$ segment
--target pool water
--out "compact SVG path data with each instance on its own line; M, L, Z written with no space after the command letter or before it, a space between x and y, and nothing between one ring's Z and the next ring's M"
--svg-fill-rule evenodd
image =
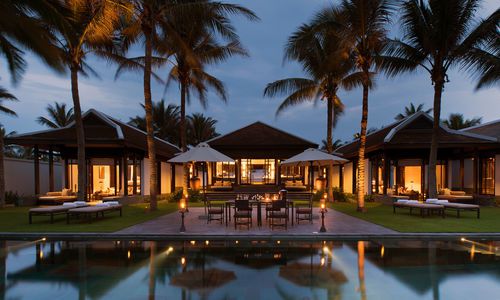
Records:
M0 299L218 299L302 299L474 299L480 296L485 299L500 299L500 242L463 240L449 241L287 241L267 240L251 241L219 240L202 241L78 241L0 241Z

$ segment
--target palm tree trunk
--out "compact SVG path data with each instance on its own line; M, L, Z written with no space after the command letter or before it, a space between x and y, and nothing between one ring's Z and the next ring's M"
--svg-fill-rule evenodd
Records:
M77 145L77 152L78 174L78 184L77 199L80 201L85 201L87 195L86 190L86 165L85 142L85 136L82 118L82 114L80 102L78 82L79 63L73 62L70 68L71 74L71 85L74 110L74 118L76 131Z
M332 154L333 150L333 140L332 136L333 128L334 106L335 97L328 97L327 102L327 152ZM333 164L329 163L328 174L328 200L331 201L333 200Z
M4 137L2 133L0 131L0 208L3 208L5 205L5 188L4 159Z
M187 149L187 143L186 112L186 95L187 91L186 89L186 85L183 79L181 77L181 97L180 120L180 135L181 149L184 153ZM183 182L182 186L183 190L183 195L186 196L188 195L189 179L189 168L187 163L183 163Z
M326 138L327 144L327 150L328 154L333 152L333 141L332 137L333 125L333 116L334 112L333 109L335 98L333 97L328 97L327 102L327 140Z
M150 197L150 211L154 211L157 210L157 176L156 153L154 138L153 119L151 90L152 46L152 32L151 28L147 28L144 30L145 36L145 57L144 80L144 95L146 119L147 141L149 164L149 175Z
M369 88L367 83L363 83L363 92L362 115L361 123L360 140L359 152L358 159L358 164L357 187L357 199L358 205L357 210L361 212L365 212L366 211L364 203L365 189L365 155L366 137L368 118L368 94Z
M439 137L440 123L441 101L442 93L444 85L444 80L440 79L435 81L434 90L434 100L433 115L434 113L433 127L429 160L428 177L428 198L437 198L436 170L437 157ZM422 172L426 172L423 169ZM424 193L424 191L421 192Z

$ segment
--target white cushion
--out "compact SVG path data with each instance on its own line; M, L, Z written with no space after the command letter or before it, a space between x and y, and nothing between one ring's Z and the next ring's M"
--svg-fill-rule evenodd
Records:
M438 204L447 203L450 201L446 200L438 200L436 203Z
M73 203L78 206L82 206L86 205L86 202L84 201L77 201L73 202Z
M398 198L397 203L408 203L409 201L410 200L403 199L399 199Z
M418 205L419 201L417 200L408 200L407 204L408 203L417 203Z
M107 203L98 203L96 204L95 205L95 206L100 207L107 207L111 206Z
M77 204L73 202L65 202L61 205L66 206L76 207L77 205Z
M438 203L439 200L435 198L429 198L431 199L427 199L426 202L427 203Z
M119 202L117 201L109 201L105 202L105 203L111 206L119 205Z

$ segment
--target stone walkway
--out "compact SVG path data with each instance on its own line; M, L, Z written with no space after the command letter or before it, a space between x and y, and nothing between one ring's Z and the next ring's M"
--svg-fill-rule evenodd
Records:
M290 222L287 230L280 227L275 227L272 231L267 224L263 215L263 226L259 228L257 225L255 210L254 215L253 226L249 229L243 226L237 229L234 228L234 223L230 222L228 226L217 221L213 221L208 225L206 219L200 219L204 212L204 208L190 208L190 212L185 214L185 220L186 232L182 235L241 236L270 236L274 235L299 236L317 236L321 225L321 220L319 217L319 209L315 208L315 217L312 225L307 221L303 221L298 225L291 226ZM330 209L325 215L325 225L327 232L320 235L384 235L399 234L397 232L375 224ZM139 224L127 228L114 233L119 234L141 235L139 234L156 235L175 235L179 234L181 219L180 213L176 212Z

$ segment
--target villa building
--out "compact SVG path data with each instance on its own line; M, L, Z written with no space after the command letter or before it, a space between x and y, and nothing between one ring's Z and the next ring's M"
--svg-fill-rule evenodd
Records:
M213 163L209 165L208 185L213 189L228 189L234 186L277 186L286 185L289 189L304 190L308 181L308 172L306 167L280 167L281 162L309 148L318 148L317 144L268 125L261 122L256 122L206 142L213 148L234 159L235 163Z
M136 128L92 109L82 115L86 142L87 174L88 189L87 194L99 198L104 196L123 195L149 195L149 182L144 175L149 173L149 165L147 155L146 133ZM15 144L28 147L33 147L35 160L34 174L35 180L34 195L40 194L40 176L49 176L49 191L54 191L54 181L63 180L62 186L73 191L78 190L78 179L76 133L74 122L65 127L17 135L5 139L6 144ZM176 172L182 174L182 166L176 166L166 162L181 150L175 146L160 139L155 140L157 155L158 192L165 194L174 190L175 186L181 186L182 175L175 177ZM53 168L54 155L60 156L64 164L63 178L55 178ZM49 168L48 174L40 174L40 159L42 155L48 158Z
M433 119L428 114L420 112L367 135L366 150L366 172L365 193L370 194L377 194L400 195L423 199L427 195L428 185L428 160L432 133ZM436 171L438 191L443 194L443 198L456 196L465 198L475 196L500 196L500 120L482 125L458 131L442 126L440 130L437 167ZM352 161L334 171L334 186L342 187L345 192L354 193L356 188L356 170L359 145L358 139L337 149L336 152Z

